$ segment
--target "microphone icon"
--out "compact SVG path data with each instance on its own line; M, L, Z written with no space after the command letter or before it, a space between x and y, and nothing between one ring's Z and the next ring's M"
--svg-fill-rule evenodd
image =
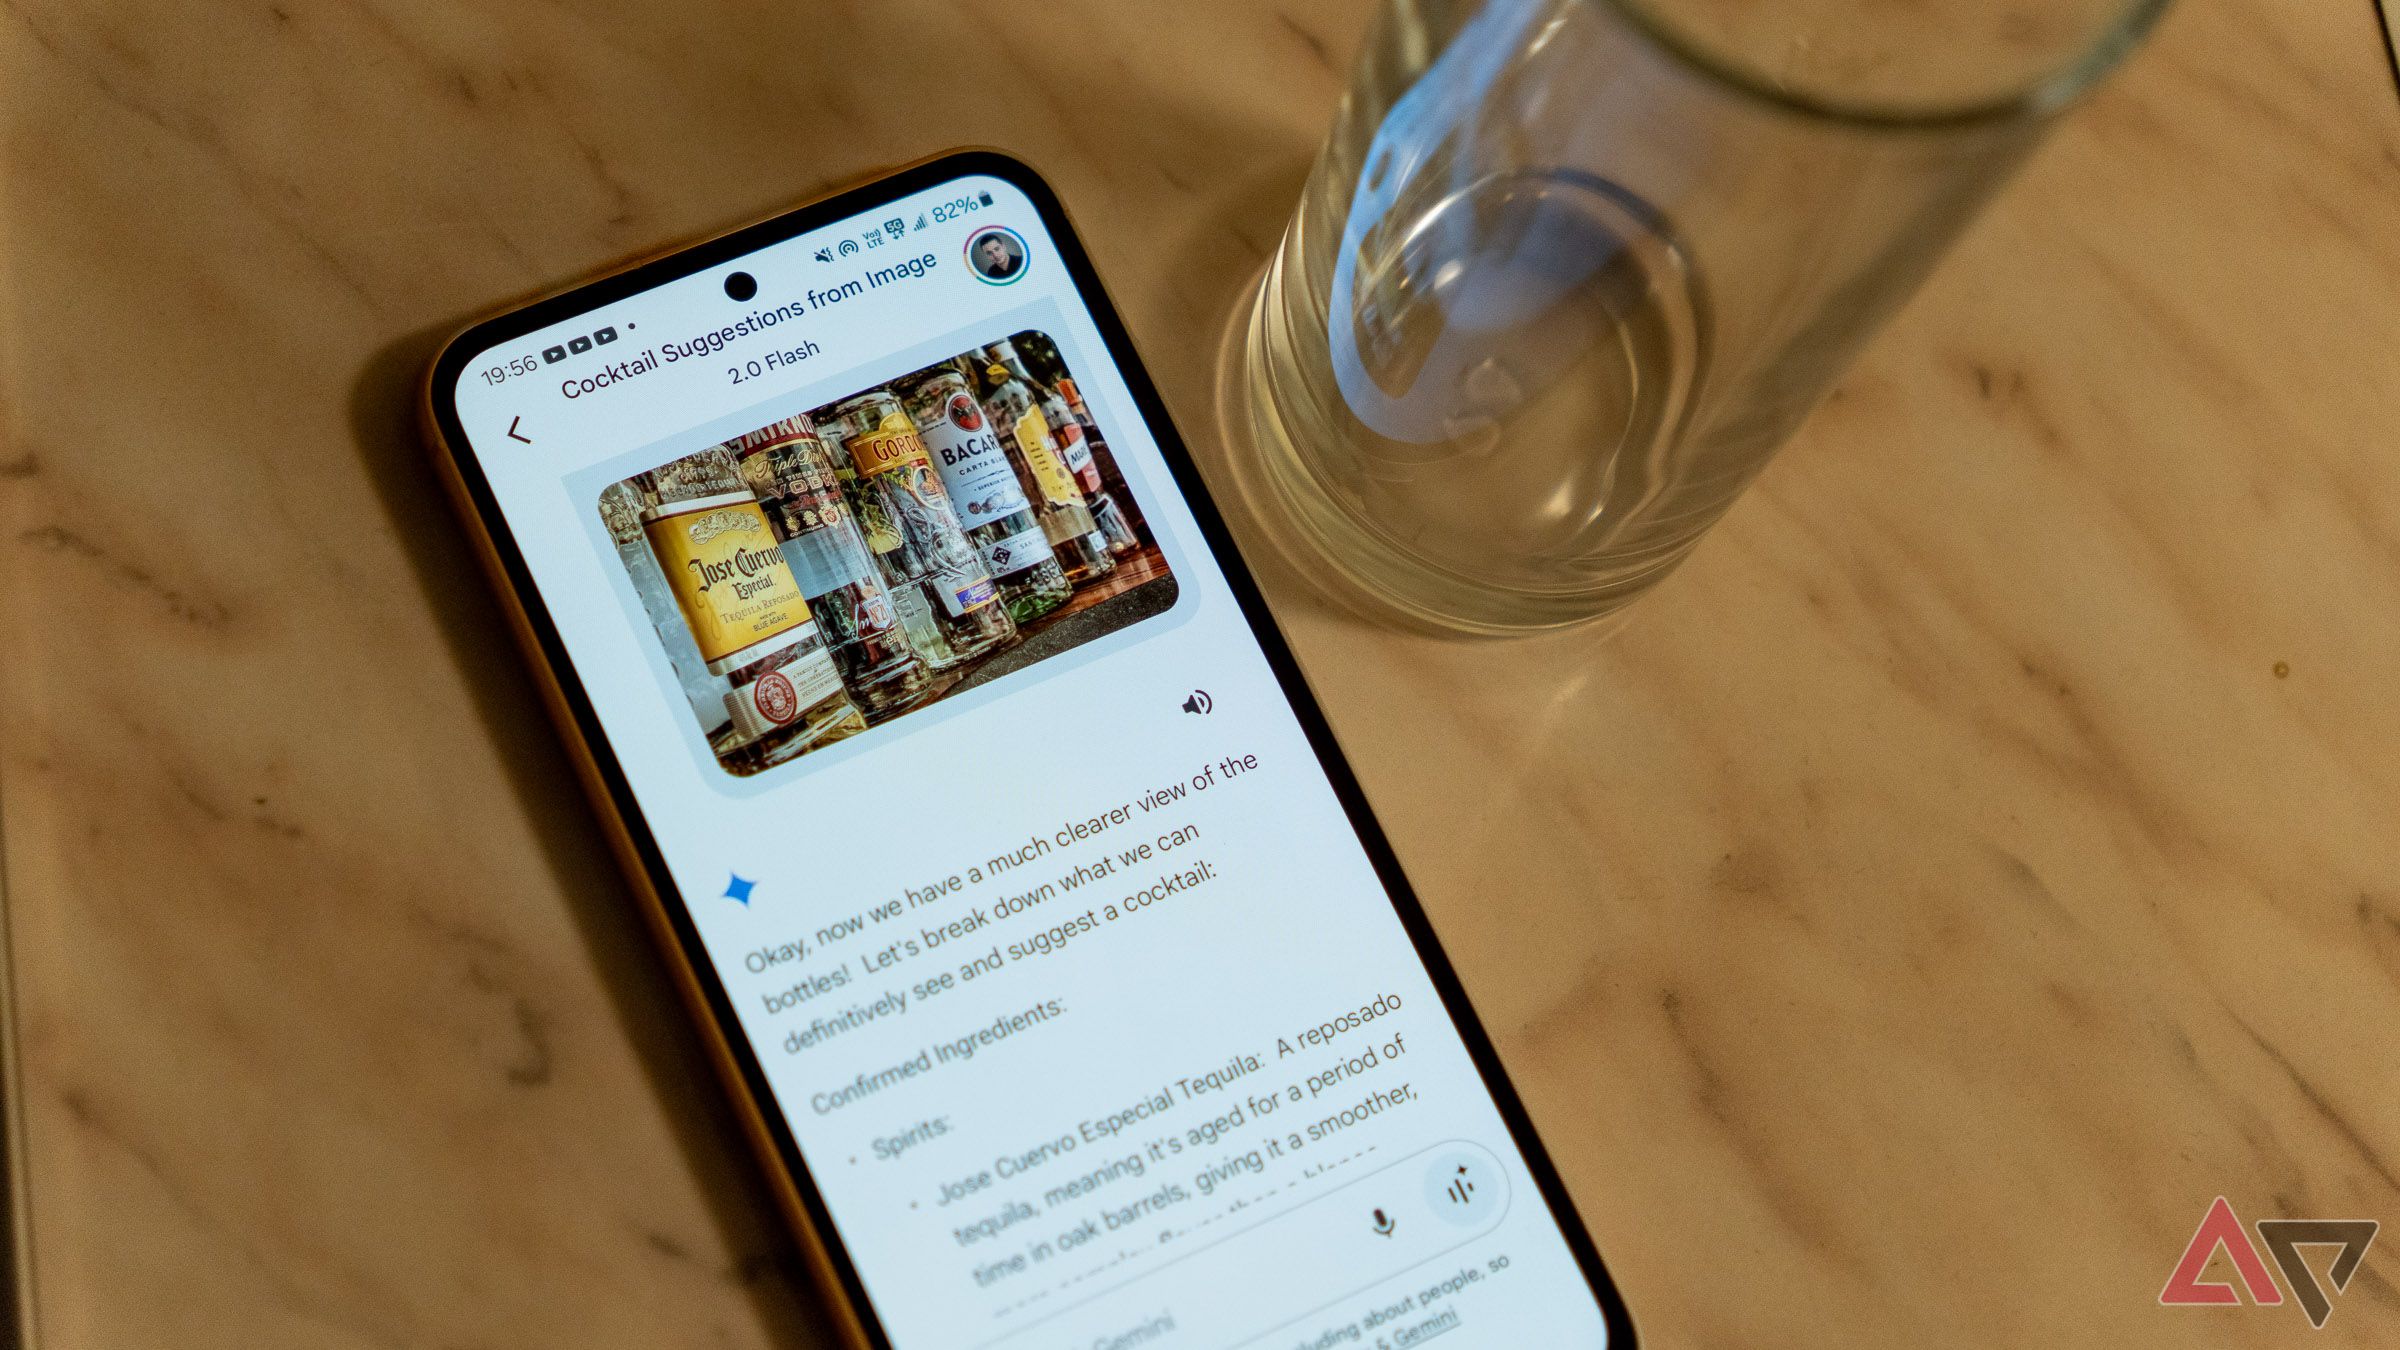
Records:
M1389 1237L1393 1235L1396 1224L1381 1208L1373 1209L1373 1231L1382 1236Z

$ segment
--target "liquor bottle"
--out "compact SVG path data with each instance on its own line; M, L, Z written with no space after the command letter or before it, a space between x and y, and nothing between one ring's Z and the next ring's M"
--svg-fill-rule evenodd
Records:
M1137 547L1149 537L1148 527L1138 501L1125 480L1115 455L1072 377L1062 373L1054 385L1082 427L1104 487L1118 508Z
M1113 557L1122 558L1138 552L1141 545L1139 536L1112 493L1104 491L1095 498L1094 515L1109 550Z
M1016 629L980 556L968 541L911 418L891 393L879 387L854 396L815 417L821 436L839 443L854 472L854 500L872 548L884 543L875 556L888 591L915 591L929 599L928 610L943 649L940 653L918 646L931 669L941 672L1015 640Z
M1101 426L1084 399L1053 339L1038 330L1025 330L1009 339L1038 383L1046 384L1058 393L1081 426L1104 490L1112 498L1137 544L1150 540L1150 531L1136 495L1131 491Z
M1106 539L1059 452L1048 420L1032 390L1001 362L986 364L984 406L1069 582L1080 587L1112 571L1114 564Z
M712 746L730 730L724 680L707 672L690 631L644 535L640 513L649 503L629 480L612 485L600 494L597 506L636 593L696 719Z
M918 704L935 687L924 662L908 641L895 608L882 585L875 562L845 502L836 472L812 422L798 415L746 434L730 444L743 477L760 499L851 696L871 724Z
M1021 626L1058 608L1072 596L1072 587L1055 556L1008 457L960 369L943 363L898 382L894 389L914 423L970 543L977 548L1012 619Z
M810 415L832 464L844 504L869 553L869 557L906 642L931 673L954 669L960 661L935 618L937 607L925 587L895 584L892 578L905 572L901 563L891 560L906 544L894 519L861 490L861 480L848 454L837 443L825 421L831 409L821 409Z
M847 696L832 658L757 496L744 484L731 453L720 445L635 476L631 483L648 501L640 516L643 532L669 584L706 669L729 683L724 697L733 732L717 749L718 759L731 773L751 774L864 730L864 718Z
M1001 363L1035 395L1060 452L1090 508L1112 555L1121 556L1137 550L1140 544L1104 484L1081 423L1060 395L1032 374L1011 340L1002 340L985 349L991 360Z

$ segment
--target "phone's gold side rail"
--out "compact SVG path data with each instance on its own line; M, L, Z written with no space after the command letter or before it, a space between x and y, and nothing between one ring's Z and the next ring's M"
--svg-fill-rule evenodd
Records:
M0 1272L0 1328L13 1338L9 1343L29 1350L37 1344L36 1290L32 1238L25 1110L19 1051L19 1016L14 975L16 956L9 923L9 900L5 850L0 848L0 1256L5 1256L6 1268Z

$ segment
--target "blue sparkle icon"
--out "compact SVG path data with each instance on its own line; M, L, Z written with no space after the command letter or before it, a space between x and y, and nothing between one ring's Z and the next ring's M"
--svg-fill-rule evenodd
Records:
M738 873L729 873L729 882L723 893L727 898L747 906L750 902L752 894L757 884L755 881L741 877Z

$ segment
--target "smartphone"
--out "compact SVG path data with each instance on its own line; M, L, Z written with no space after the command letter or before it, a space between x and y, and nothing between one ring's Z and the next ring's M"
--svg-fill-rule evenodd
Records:
M1039 1347L1409 1346L1456 1332L1450 1346L1632 1346L1628 1317L1056 196L1028 166L995 151L956 151L481 321L446 345L424 387L427 435L783 1206L852 1344L908 1350Z

